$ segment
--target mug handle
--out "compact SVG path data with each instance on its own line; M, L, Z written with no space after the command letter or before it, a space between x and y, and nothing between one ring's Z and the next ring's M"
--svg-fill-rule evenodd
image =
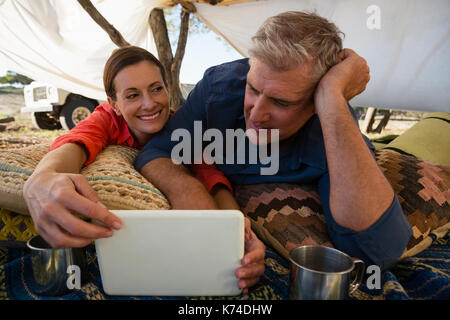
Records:
M349 294L353 293L360 285L363 279L364 275L365 268L365 264L362 260L355 258L352 257L352 259L355 265L356 273L355 279L350 283L349 290Z

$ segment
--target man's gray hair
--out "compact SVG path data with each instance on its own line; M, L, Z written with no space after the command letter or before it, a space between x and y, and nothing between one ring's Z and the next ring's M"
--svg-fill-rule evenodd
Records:
M293 11L289 11L274 16L267 19L252 38L253 44L249 51L250 58L255 58L261 61L273 69L279 71L286 71L306 62L315 61L315 71L312 77L317 81L333 66L338 62L338 55L342 48L342 38L344 35L333 23L322 17L314 13L309 13Z

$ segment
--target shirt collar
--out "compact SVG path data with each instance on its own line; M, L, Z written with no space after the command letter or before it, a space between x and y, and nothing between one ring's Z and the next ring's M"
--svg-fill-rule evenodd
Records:
M119 129L119 135L117 139L118 144L125 144L131 147L134 147L141 148L141 147L131 133L129 128L125 120L121 115L117 117Z

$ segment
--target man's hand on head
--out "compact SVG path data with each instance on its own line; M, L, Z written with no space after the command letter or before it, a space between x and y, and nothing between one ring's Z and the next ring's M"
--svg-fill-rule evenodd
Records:
M350 49L344 49L339 53L340 62L328 70L328 71L321 79L315 93L315 99L316 109L319 114L322 106L326 107L326 103L322 103L324 99L339 96L344 97L346 101L348 101L365 90L366 86L370 79L370 70L365 59L358 55L357 53Z

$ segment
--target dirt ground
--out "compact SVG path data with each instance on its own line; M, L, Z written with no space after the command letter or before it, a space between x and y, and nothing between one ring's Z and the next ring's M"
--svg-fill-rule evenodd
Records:
M0 88L0 120L9 117L13 117L14 121L6 123L0 123L0 149L19 148L31 145L53 141L58 136L66 132L65 130L42 130L34 127L31 120L31 113L21 113L20 110L25 105L23 95L21 90L17 90Z
M6 123L0 123L0 149L20 148L34 144L50 142L60 135L68 131L62 130L44 130L35 128L32 123L30 113L21 113L20 109L25 105L22 91L20 89L4 88L0 87L0 119L8 117L14 117L14 121ZM368 138L376 138L392 134L400 134L412 126L417 123L418 119L400 119L392 118L388 123L387 127L379 134L368 134ZM360 127L363 121L360 119Z

